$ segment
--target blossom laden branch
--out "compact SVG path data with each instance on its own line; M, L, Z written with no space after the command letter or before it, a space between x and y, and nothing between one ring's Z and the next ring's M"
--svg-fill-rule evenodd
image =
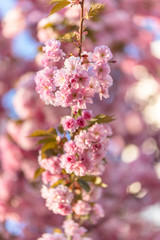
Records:
M84 52L82 48L83 44L84 28L83 24L85 19L94 18L104 7L100 4L92 4L87 16L84 16L84 1L68 1L54 0L50 2L53 6L51 13L55 12L70 4L73 5L80 4L80 21L79 32L73 32L65 33L59 36L58 40L48 40L43 48L44 56L42 60L43 69L37 73L35 78L36 86L36 90L40 97L47 105L50 104L54 106L71 107L72 111L71 115L63 117L60 124L56 129L52 128L46 131L42 130L38 130L31 134L31 137L39 137L38 142L41 146L38 159L40 167L35 174L35 178L42 174L43 186L41 192L42 197L46 200L46 205L49 210L56 214L66 216L63 226L64 232L55 232L52 234L44 234L39 240L44 240L56 239L56 237L61 240L77 240L92 240L88 237L86 237L87 229L81 226L82 222L88 221L91 223L95 223L104 216L103 207L96 202L101 196L102 188L107 186L102 180L101 176L105 170L106 160L106 154L109 143L109 139L112 134L111 127L107 124L115 119L113 116L99 115L93 118L92 111L86 110L88 103L93 103L93 97L98 92L100 99L109 97L108 89L112 85L113 81L110 75L110 69L109 62L112 58L112 54L109 48L104 45L94 48L93 52ZM61 42L71 42L79 48L78 56L72 53L69 55L65 53L61 47Z

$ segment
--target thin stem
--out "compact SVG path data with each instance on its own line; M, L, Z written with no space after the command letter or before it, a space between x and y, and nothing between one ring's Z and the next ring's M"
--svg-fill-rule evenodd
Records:
M82 47L83 33L83 28L84 14L84 0L82 0L81 4L80 2L81 7L80 18L80 25L79 32L80 36L79 49L79 57L81 57Z

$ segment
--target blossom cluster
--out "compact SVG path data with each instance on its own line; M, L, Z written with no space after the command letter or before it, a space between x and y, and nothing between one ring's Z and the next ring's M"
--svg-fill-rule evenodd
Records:
M75 182L77 181L77 177L90 176L96 177L97 176L102 175L105 169L105 160L106 154L108 147L109 141L108 137L111 135L111 130L109 126L105 124L102 125L97 123L90 127L86 130L79 128L78 133L70 140L66 141L63 145L63 153L56 156L52 156L48 158L42 158L40 153L38 161L40 165L44 170L42 174L42 179L45 185L42 188L41 194L44 199L46 199L46 206L56 214L67 215L73 212L78 216L84 216L89 215L92 222L95 222L104 215L103 210L100 204L95 203L101 196L101 192L100 187L90 183L90 190L88 194L83 189L81 193L82 194L81 198L77 200L74 199L74 194L73 190L69 188L71 182L71 176L74 176ZM89 113L92 114L91 112L84 111L82 114L83 115L89 116ZM62 184L55 187L55 185L59 180ZM74 190L79 190L79 183L77 188L76 184Z
M61 123L63 127L63 128L65 131L74 132L80 127L82 128L86 126L89 120L91 120L92 116L92 112L88 110L83 110L82 113L83 114L76 119L70 116L66 116L63 118L62 119Z
M64 233L60 232L55 232L52 234L46 233L41 236L38 240L67 240L68 238L68 237L73 239L74 240L91 240L91 238L84 236L87 231L87 229L83 227L80 227L79 224L72 220L65 220L63 224Z
M101 125L96 123L87 130L80 130L78 134L76 134L73 140L70 140L64 143L63 150L63 154L60 154L57 156L41 159L41 154L39 157L39 163L41 167L50 172L50 174L56 175L56 176L62 173L62 169L64 169L66 173L70 174L73 173L77 176L93 175L97 176L102 174L105 168L105 158L109 143L109 139L108 138L111 134L111 128L107 125Z
M82 194L82 200L77 200L79 201L75 202L73 194L69 188L63 185L60 185L54 188L49 188L44 185L43 185L41 190L41 194L44 199L46 200L46 206L47 206L49 210L53 211L55 214L59 214L65 216L70 214L73 213L78 217L84 216L88 216L89 217L91 222L93 223L97 223L97 222L100 218L104 217L104 211L101 205L97 203L94 203L95 199L97 201L101 196L102 193L97 186L91 185L92 189L89 193L86 193L83 189ZM98 193L98 195L94 198L91 197L96 194Z
M110 68L108 62L112 58L112 54L110 50L107 46L103 45L95 48L93 52L83 52L81 57L77 56L67 56L60 47L61 45L60 41L56 40L48 40L43 48L44 56L42 60L42 64L44 67L44 69L38 72L35 78L36 86L36 90L40 97L46 104L50 104L56 106L68 107L69 106L75 107L79 109L86 109L86 103L91 103L94 101L92 99L95 93L99 93L101 99L103 97L108 98L109 96L108 90L111 85L113 81L110 75Z
M63 215L67 215L71 213L71 203L73 198L73 194L69 192L68 188L66 186L60 185L55 188L51 188L49 189L45 186L42 187L42 192L41 190L42 196L42 197L46 199L46 205L50 211L51 210L55 212L54 213Z
M77 176L83 176L87 174L90 175L101 175L103 172L105 168L104 166L105 164L103 160L105 158L108 147L109 141L107 137L109 136L110 132L109 130L108 132L108 126L101 125L96 123L91 127L87 130L82 130L76 135L75 136L74 140L67 141L64 145L64 152L65 152L60 158L60 164L61 168L65 169L66 172L70 174L73 173Z

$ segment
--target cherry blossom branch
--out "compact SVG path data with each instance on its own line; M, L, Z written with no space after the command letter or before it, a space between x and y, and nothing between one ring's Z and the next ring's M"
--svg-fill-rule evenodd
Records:
M42 61L44 69L38 72L35 79L37 91L46 104L50 104L56 106L71 107L72 111L71 116L66 116L61 119L61 125L54 129L52 128L46 131L39 130L32 134L32 137L43 137L38 143L43 144L38 159L40 166L39 174L43 174L42 179L44 184L41 190L41 195L46 201L46 207L55 213L66 217L62 227L63 231L58 236L60 240L92 240L86 235L88 231L82 224L87 221L95 223L104 216L104 212L103 208L97 201L101 196L102 188L106 186L102 181L101 176L104 172L106 161L106 153L108 149L109 139L111 132L110 127L105 124L112 121L112 116L108 116L101 114L93 118L92 111L86 110L86 103L93 103L92 99L95 93L99 93L100 97L104 96L105 98L109 98L108 89L112 84L112 79L110 75L110 68L108 63L112 57L112 53L108 47L104 45L95 48L93 52L87 52L83 57L83 61L81 61L82 53L84 10L84 0L80 2L74 2L74 4L80 4L81 8L80 16L79 39L78 45L79 49L79 56L69 55L68 57L61 47L61 42L57 40L48 40L43 48L44 54ZM39 240L48 240L57 235L56 231L52 234L45 233ZM88 12L89 16L94 16L96 8L93 4ZM58 68L57 64L59 61L63 62L64 67ZM70 32L67 36L73 36Z
M79 51L79 57L81 57L82 47L83 33L83 29L84 15L84 0L82 0L81 4L80 2L81 7L80 20L80 25L79 32L80 36Z

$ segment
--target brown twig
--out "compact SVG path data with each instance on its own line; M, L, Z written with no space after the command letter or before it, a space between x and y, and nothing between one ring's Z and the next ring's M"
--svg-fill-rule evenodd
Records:
M80 25L79 32L80 36L79 45L79 57L81 57L82 47L83 33L83 28L84 14L84 0L82 0L81 4L80 2L81 7L80 18Z

